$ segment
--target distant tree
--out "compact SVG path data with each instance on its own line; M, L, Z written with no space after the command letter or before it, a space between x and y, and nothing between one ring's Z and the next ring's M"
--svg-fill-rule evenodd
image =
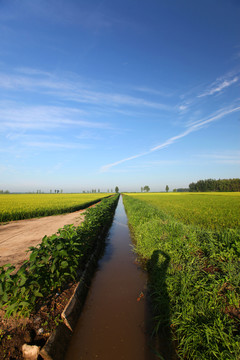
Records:
M150 191L150 187L146 185L145 185L143 189L144 191L149 192Z
M239 177L234 179L217 179L219 180L212 179L200 180L195 183L193 183L189 184L189 188L191 192L206 192L204 191L212 192L210 191L222 192L226 191L227 192L239 192L240 190L240 181Z
M141 192L145 191L144 190L142 186L141 188Z
M167 184L165 189L167 193L169 190L169 186Z
M98 193L100 193L100 189L98 189Z
M117 185L115 188L115 193L119 193L119 189Z
M173 188L173 192L177 192L177 191L176 187L174 190Z

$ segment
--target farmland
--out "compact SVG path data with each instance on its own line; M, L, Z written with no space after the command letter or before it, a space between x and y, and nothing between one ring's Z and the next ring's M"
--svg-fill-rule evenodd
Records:
M49 334L61 322L60 317L62 311L65 305L62 302L64 297L69 297L69 290L75 286L89 259L99 244L103 247L105 237L113 219L114 213L118 200L118 195L104 199L94 207L90 207L85 214L85 220L80 226L66 225L55 234L50 236L44 236L41 243L35 247L29 247L30 253L29 260L26 260L17 272L15 272L15 267L9 264L0 268L0 306L8 317L28 317L35 316L41 324L45 335L42 335L42 340L46 341ZM9 353L15 358L21 358L21 346L17 349L16 342L16 336L21 336L24 329L20 326L13 329L9 332L7 328L1 330L0 337L0 355L1 359L9 359ZM37 325L31 322L29 317L30 324L33 328Z
M100 193L96 194L0 194L0 222L3 222L31 218L35 217L46 216L76 211L85 208L100 199L110 195L105 193Z
M240 358L239 342L240 338L239 324L240 316L240 282L239 267L240 245L239 207L240 197L237 193L227 194L130 194L124 196L124 202L135 243L135 250L145 261L149 276L149 285L155 320L155 334L161 337L163 333L168 334L169 338L175 344L176 352L180 359L230 359L234 360Z
M186 224L196 225L213 230L232 228L240 228L240 193L214 193L168 193L151 193L147 194L143 193L133 194L127 194L133 197L148 202L165 213Z

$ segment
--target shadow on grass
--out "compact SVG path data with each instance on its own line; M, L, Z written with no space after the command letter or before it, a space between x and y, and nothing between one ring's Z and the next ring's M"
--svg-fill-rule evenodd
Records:
M154 320L153 327L153 335L156 340L156 348L157 346L156 354L158 359L165 360L173 360L178 359L174 348L173 340L171 332L170 307L170 299L168 293L166 281L167 275L167 271L170 261L170 256L166 253L160 250L155 250L147 264L147 268L149 273L149 281Z

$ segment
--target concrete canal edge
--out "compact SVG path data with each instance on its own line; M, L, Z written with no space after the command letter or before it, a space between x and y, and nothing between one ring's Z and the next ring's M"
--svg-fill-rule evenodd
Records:
M73 294L61 315L63 321L50 336L44 346L40 352L41 357L45 360L63 360L65 356L68 346L70 340L75 326L81 313L93 275L97 267L97 264L103 249L105 245L105 235L99 237L98 242L96 248L94 252L90 257L82 274ZM105 232L103 230L103 235Z

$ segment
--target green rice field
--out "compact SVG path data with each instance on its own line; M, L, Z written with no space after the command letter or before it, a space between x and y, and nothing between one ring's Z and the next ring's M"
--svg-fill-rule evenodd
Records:
M240 227L240 193L238 192L233 193L229 192L222 193L217 192L213 193L135 193L127 194L134 198L145 201L150 204L168 214L178 220L186 224L197 225L206 228L211 229L236 228Z
M76 211L87 207L101 199L111 194L107 193L101 193L95 194L96 193L92 194L0 194L0 222L4 222L9 221L30 218L64 213Z
M215 193L171 194L156 193L142 194L133 194L124 195L124 203L135 244L135 250L145 262L149 277L149 287L155 323L154 332L160 339L168 334L168 342L172 344L172 353L176 352L178 359L211 360L233 360L240 359L240 274L239 270L240 248L240 193ZM164 359L161 348L159 358Z

